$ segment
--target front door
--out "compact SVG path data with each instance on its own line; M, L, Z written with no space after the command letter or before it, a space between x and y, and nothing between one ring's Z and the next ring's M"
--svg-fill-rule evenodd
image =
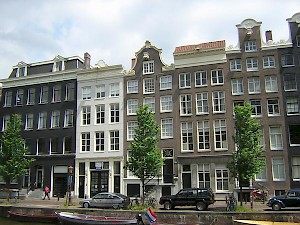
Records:
M85 185L84 187L85 183L85 176L79 176L79 198L84 198L84 189Z
M42 166L38 166L37 171L36 184L36 188L42 188L43 186L43 168Z
M108 186L109 172L107 171L91 171L91 191L90 196L93 196L97 194L97 193L104 192L108 192L109 187Z

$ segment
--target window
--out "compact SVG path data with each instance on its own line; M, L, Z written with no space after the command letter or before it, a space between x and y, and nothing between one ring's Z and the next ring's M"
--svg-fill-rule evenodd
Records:
M281 57L281 61L282 67L294 66L294 56L291 54L285 54L287 55L282 55Z
M136 121L129 121L127 124L127 140L130 141L134 139L135 134L135 130L138 126L138 122Z
M10 115L7 115L3 116L2 131L5 131L7 128L8 124L10 121Z
M81 133L81 150L82 152L86 152L90 151L90 133Z
M209 113L208 108L208 93L204 92L206 93L197 93L196 96L196 113L199 114L207 114Z
M242 70L241 63L241 59L233 59L235 60L230 60L230 71L240 71Z
M153 97L149 98L151 97L147 98L144 98L143 103L145 104L143 105L148 105L149 108L151 112L155 112L155 98Z
M248 78L248 90L249 94L256 94L261 92L260 84L260 80L259 77L250 77L252 78Z
M215 150L227 150L228 146L227 145L227 137L226 124L226 120L215 120L214 123L214 128L215 146Z
M154 61L145 61L147 62L143 62L143 74L149 74L154 73Z
M180 95L180 115L191 115L192 113L192 99L190 94L183 94L185 95Z
M6 91L4 95L4 107L11 107L12 103L12 91Z
M95 132L95 151L99 152L99 151L103 152L104 150L104 142L105 144L104 140L105 142L104 136L104 132L102 131L100 132Z
M72 150L73 148L72 143L72 137L64 137L63 142L63 148L64 154L69 153L75 152L73 151Z
M24 94L24 90L22 89L18 89L20 90L17 90L16 94L16 98L15 102L16 100L15 104L16 106L20 106L23 105Z
M255 175L255 180L258 181L266 181L267 179L267 172L266 167L264 167L261 172Z
M143 93L146 94L154 93L155 91L155 84L154 80L155 79L149 78L143 80L144 89Z
M87 100L91 99L91 87L82 87L82 100Z
M256 41L246 41L245 44L245 52L250 52L257 51Z
M239 79L233 79L231 80L232 88L232 95L243 95L243 82L242 78L237 78Z
M105 85L104 84L102 85L97 85L96 88L96 98L105 98Z
M181 123L181 151L193 151L193 130L192 123L190 122L183 122L185 123Z
M164 139L169 138L173 138L173 119L171 118L167 118L165 119L161 119L161 138Z
M170 96L161 96L160 99L160 112L172 112L173 110L173 102L171 94Z
M65 97L65 101L70 101L74 100L75 96L75 84L73 83L70 83L66 84L66 86L65 91L66 89Z
M247 71L257 71L258 69L258 59L256 58L248 58L246 59Z
M47 120L47 113L45 112L40 112L39 115L38 125L38 129L46 129L47 127L46 128Z
M160 90L163 90L172 89L172 76L164 76L160 77Z
M287 115L299 114L299 103L298 98L297 98L290 97L286 99L286 105Z
M120 115L119 108L119 104L117 103L113 103L115 104L110 104L110 123L115 123L119 122L120 117L119 113Z
M110 84L110 97L118 97L119 95L119 83L112 83L114 84Z
M28 75L27 74L27 67L19 67L18 70L18 76L20 77Z
M270 92L278 92L277 79L277 77L275 76L266 76L265 79L265 88L267 93Z
M284 90L287 91L293 91L297 90L297 84L296 75L294 74L287 74L283 76L284 84Z
M213 85L225 84L224 83L223 71L221 70L212 70L211 73L212 86Z
M29 105L34 105L35 101L35 89L33 88L31 88L27 90L27 97L26 104Z
M229 170L224 168L225 169L216 169L216 190L219 191L228 191L229 189Z
M135 115L136 113L136 111L138 107L138 99L131 99L127 100L127 115Z
M51 128L56 128L60 126L60 111L53 111L51 117Z
M59 139L56 137L52 138L50 140L50 150L51 154L58 154L59 152Z
M41 86L40 92L40 96L39 103L42 104L48 103L48 88L47 86L43 86L42 88Z
M284 159L280 157L276 158L272 158L272 170L273 180L276 181L284 181L285 179L284 161Z
M198 150L201 151L210 150L210 132L209 121L202 121L197 123L198 141Z
M61 100L61 85L56 85L54 86L53 87L53 91L52 102L60 102Z
M191 86L191 74L189 73L181 73L183 74L179 74L179 84L180 86L178 87L183 88L190 88Z
M118 151L120 146L119 145L120 140L119 139L119 131L110 131L110 150L113 151Z
M46 138L39 138L37 141L37 155L44 155L48 154L48 148L49 150L48 142L46 145Z
M31 114L26 114L25 119L25 130L29 130L33 129L33 118L34 118L33 114L29 113Z
M72 109L67 109L65 112L64 123L64 127L72 127L73 125L74 117L74 113Z
M273 126L275 127L271 127L269 128L270 144L271 150L282 150L283 148L282 138L282 134L281 127Z
M105 106L103 103L102 105L98 105L94 108L96 108L96 124L104 124L105 122Z
M259 100L250 100L250 105L253 107L252 116L262 116L262 110L261 101Z
M90 125L91 123L91 106L83 106L82 109L82 125Z
M300 157L292 157L292 177L293 181L300 181Z
M136 80L129 80L131 81L127 81L127 93L138 93L138 81Z
M290 145L293 146L300 146L300 125L296 124L294 125L289 125L289 137Z
M57 61L55 62L54 63L53 72L60 71L64 70L65 65L64 61Z
M274 56L267 56L263 57L263 68L275 68L275 60Z
M277 99L269 99L267 100L268 108L268 115L271 116L280 115L279 110L279 100Z
M296 37L297 47L300 47L300 35L297 35Z
M210 182L210 165L208 164L198 164L198 174L199 188L209 188L211 187Z
M215 91L217 92L213 92L213 112L216 113L224 113L226 111L225 106L225 93L222 91Z

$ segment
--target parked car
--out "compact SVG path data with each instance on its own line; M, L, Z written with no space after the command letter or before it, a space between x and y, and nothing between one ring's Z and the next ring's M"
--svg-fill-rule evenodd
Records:
M130 199L129 197L119 193L98 193L93 197L89 199L85 199L80 201L79 203L82 207L87 208L91 207L110 208L118 209L119 208L124 208L128 207L130 203Z
M292 189L283 195L277 196L275 196L269 199L268 203L267 201L267 206L272 207L273 210L281 210L282 208L291 207L300 207L300 189Z
M168 196L162 196L160 199L159 204L163 205L164 209L168 210L173 209L178 206L195 206L197 210L201 211L207 209L207 207L215 202L213 190L209 188L187 188L185 189L181 189L177 194Z

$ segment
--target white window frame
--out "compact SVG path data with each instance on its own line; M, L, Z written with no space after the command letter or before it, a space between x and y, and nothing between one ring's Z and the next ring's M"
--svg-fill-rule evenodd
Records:
M285 54L281 56L281 61L282 67L291 67L295 65L294 62L295 61L294 56L293 54Z
M215 173L215 182L216 192L220 192L229 191L229 170L226 168L216 168ZM220 185L217 184L221 183L220 184Z
M265 166L261 171L261 172L255 175L255 181L267 181L267 170ZM264 161L266 162L265 158Z
M110 120L109 120L111 124L115 123L119 123L120 121L120 108L119 103L113 103L109 105L110 116Z
M296 74L285 74L283 75L284 89L286 91L296 91L298 90L297 85L297 81Z
M109 85L110 87L110 97L119 97L120 93L120 87L119 83L113 83Z
M155 93L155 80L152 78L146 78L144 79L143 80L143 94L150 94Z
M65 101L73 101L75 97L75 83L67 83L65 87L65 92L66 90L65 97Z
M273 181L285 181L285 168L284 161L283 157L275 157L271 159L272 163L272 175Z
M135 132L135 128L139 127L138 126L138 122L136 121L128 121L127 124L127 141L131 141L134 140Z
M246 62L247 71L258 71L258 59L256 58L248 58L247 57Z
M83 152L90 152L91 148L91 139L90 132L84 132L82 133L81 134L81 147L80 151Z
M265 87L266 93L269 93L278 92L278 90L277 77L274 75L270 75L272 76L265 76Z
M3 118L2 127L2 131L5 131L7 129L8 123L9 121L10 123L10 115L4 115Z
M120 134L119 130L111 130L109 133L110 137L109 138L110 142L110 146L109 150L112 151L119 151L120 149Z
M61 102L61 85L59 84L55 85L52 87L52 101L53 103L57 102Z
M262 117L262 107L261 100L257 99L252 99L251 101L250 99L250 104L253 108L252 115L254 117ZM260 104L255 104L258 103Z
M242 71L241 59L234 59L230 60L230 71L236 71L234 72L238 71Z
M296 37L297 47L300 47L300 35L297 35Z
M104 131L96 131L95 134L95 152L104 152L105 148L105 135Z
M214 85L223 85L224 83L224 74L222 69L217 69L215 70L211 70L211 83L212 87Z
M172 95L168 95L164 96L161 96L160 99L160 112L164 113L167 112L172 112L173 110L173 104Z
M214 120L214 141L215 151L219 151L228 150L228 144L227 131L226 120L224 119L217 119L219 120Z
M226 112L225 97L225 92L223 91L216 91L212 93L213 110L213 113L224 113Z
M154 62L153 60L151 61L144 61L143 64L143 74L153 74L154 72Z
M96 85L95 90L96 88L96 99L101 99L105 98L105 93L106 95L105 90L105 84L99 84L101 85Z
M243 95L244 93L243 83L243 79L241 78L236 78L231 80L232 91L232 95Z
M270 148L272 150L283 150L283 143L282 134L282 130L281 126L270 126L269 129Z
M201 188L211 188L211 179L210 168L210 164L206 163L202 163L204 164L199 164L197 165L198 169L198 187ZM203 179L200 179L201 178Z
M298 181L299 183L300 179L300 157L294 156L291 161L292 161L292 166L291 164L292 172L292 180L294 181Z
M24 95L24 91L23 89L19 89L16 91L16 95L15 104L17 106L21 106L23 105Z
M256 94L261 93L261 88L260 81L259 77L251 77L249 78L248 79L248 93L251 94Z
M155 97L148 97L143 99L143 103L144 105L148 105L149 108L151 112L155 113Z
M200 152L205 151L209 151L211 150L210 143L210 128L209 121L207 120L197 121L197 135L198 151ZM204 147L201 147L202 146Z
M73 109L67 109L66 111L65 109L64 122L64 127L73 127L74 123L74 113Z
M39 104L44 104L48 103L49 87L47 86L42 86L40 90L40 93Z
M11 107L12 105L12 91L6 91L4 95L4 107Z
M286 107L287 115L299 115L300 111L299 113L299 99L296 97L287 97L286 102Z
M27 91L27 97L26 104L29 105L34 105L35 103L35 88L29 88Z
M263 59L263 68L275 68L275 57L273 56L264 56Z
M91 123L91 106L82 106L81 111L81 115L82 121L81 119L82 123L80 123L84 126L92 124Z
M39 114L38 125L38 129L46 129L47 127L47 112L40 112Z
M172 76L170 75L166 75L168 76L161 76L160 79L160 90L168 90L172 89Z
M58 110L54 110L56 111L52 111L51 118L51 128L56 128L60 127L60 111Z
M208 92L204 92L200 93L196 93L196 114L201 115L205 114L209 114L209 106L208 99L209 97Z
M81 88L82 94L82 100L90 100L91 98L91 86L85 86L87 87L83 87Z
M180 116L188 116L192 115L192 95L190 94L183 94L181 95L180 96Z
M25 115L25 130L32 130L33 128L34 119L34 115L31 113L29 113Z
M127 91L128 95L130 93L138 93L138 80L130 80L128 81L127 82Z
M182 89L187 88L191 88L191 73L182 73L180 74L179 75L179 88Z
M280 114L279 103L279 99L275 98L273 99L267 99L268 117L269 116L279 116Z
M208 86L208 84L207 71L197 71L193 74L195 75L195 87L203 87Z
M104 124L105 122L105 104L99 104L101 105L96 105L95 107L96 119L95 123L98 124Z
M193 134L193 126L192 122L182 122L181 125L181 152L190 152L194 151Z
M173 138L173 119L171 118L163 118L165 119L161 119L161 139L168 139Z
M256 41L252 40L250 41L246 41L245 44L245 52L253 52L257 51L257 48Z
M136 111L138 108L138 99L128 99L127 102L127 115L136 115Z

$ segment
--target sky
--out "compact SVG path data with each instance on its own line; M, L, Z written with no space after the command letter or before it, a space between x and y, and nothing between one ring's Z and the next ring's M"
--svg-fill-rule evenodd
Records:
M131 60L144 45L147 39L155 46L162 49L162 59L168 65L174 62L173 55L176 46L188 45L221 40L226 40L226 46L237 46L238 38L236 25L249 18L262 22L261 31L263 39L266 30L272 30L274 42L289 39L289 31L287 19L292 17L296 13L300 12L300 0L253 0L249 1L237 0L153 0L147 1L137 0L0 0L0 79L7 79L13 67L21 61L29 64L53 59L58 55L63 57L78 56L83 58L85 51L91 55L91 65L94 66L100 59L109 65L123 64L124 70L129 70L131 66Z

